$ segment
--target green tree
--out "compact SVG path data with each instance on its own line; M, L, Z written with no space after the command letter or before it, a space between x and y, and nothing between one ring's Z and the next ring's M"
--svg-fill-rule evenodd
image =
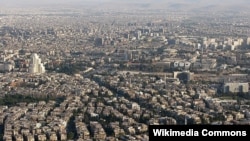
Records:
M74 133L73 132L69 132L67 135L67 139L69 140L73 140L74 138Z

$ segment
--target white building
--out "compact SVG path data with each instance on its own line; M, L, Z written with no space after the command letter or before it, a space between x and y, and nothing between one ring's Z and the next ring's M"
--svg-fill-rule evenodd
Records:
M250 37L248 37L247 40L247 45L250 45Z
M10 72L13 68L14 70L14 65L8 63L4 63L2 64L1 62L0 67L0 71L7 71Z
M247 83L225 83L223 86L223 92L226 93L230 92L232 93L236 93L240 92L245 93L249 92L249 84Z
M45 68L43 64L42 62L41 64L41 59L39 57L36 53L33 53L31 56L29 71L31 73L45 73Z
M175 61L174 64L174 66L172 67L177 68L185 70L189 70L191 66L191 63L187 61Z

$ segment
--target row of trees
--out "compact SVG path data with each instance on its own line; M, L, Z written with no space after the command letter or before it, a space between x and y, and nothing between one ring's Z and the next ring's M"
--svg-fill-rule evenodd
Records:
M73 63L69 61L65 61L65 62L58 64L54 64L53 67L49 67L47 64L46 69L48 72L55 71L59 73L64 73L70 75L72 75L78 73L83 70L85 70L85 66L87 65L82 62L73 62Z
M18 103L27 102L25 103L30 103L42 101L48 102L50 100L54 100L58 102L61 102L66 98L62 97L34 97L29 95L13 94L15 95L11 94L7 94L9 95L6 95L0 98L0 105L12 106L16 106Z

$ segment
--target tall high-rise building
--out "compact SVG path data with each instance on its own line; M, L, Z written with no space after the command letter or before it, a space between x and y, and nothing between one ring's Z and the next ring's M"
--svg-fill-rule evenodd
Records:
M41 64L41 59L39 57L36 53L33 53L31 56L31 58L29 66L29 72L32 73L45 73L45 68L43 64L42 62Z

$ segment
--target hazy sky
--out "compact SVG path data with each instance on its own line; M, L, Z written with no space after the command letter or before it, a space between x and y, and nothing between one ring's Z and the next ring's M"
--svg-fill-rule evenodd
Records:
M82 3L83 2L178 2L176 3L181 2L189 3L192 2L198 3L197 2L206 4L207 3L225 3L223 4L230 3L247 3L250 1L248 0L39 0L41 1L37 0L1 0L0 3L13 3L11 4L20 3L35 3L39 4L44 3L63 3L68 2L66 3L78 2Z
M136 6L147 6L144 8L167 8L171 6L175 8L196 8L210 6L216 7L231 8L236 8L240 9L243 7L249 7L250 3L250 0L0 0L0 7L41 7L62 5L75 6L81 6L83 7L88 5L95 6L95 5L102 6L114 6L119 5L125 7L130 7L134 5L132 4L137 4ZM143 5L138 5L138 4L142 4Z

